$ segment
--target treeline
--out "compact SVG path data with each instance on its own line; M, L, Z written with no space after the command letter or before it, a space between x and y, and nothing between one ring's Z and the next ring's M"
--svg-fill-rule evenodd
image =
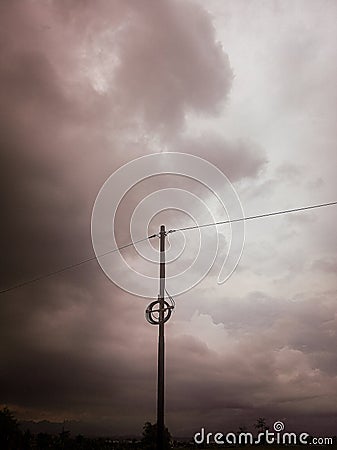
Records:
M80 435L72 436L69 430L63 428L61 432L57 434L43 433L33 433L29 430L24 431L20 428L20 424L11 411L5 407L0 413L0 450L106 450L125 450L129 449L140 450L156 450L156 445L157 429L156 424L146 422L143 428L142 439L119 440L111 438L90 438ZM190 441L181 442L173 440L167 428L165 428L164 439L164 449L213 448L219 448L219 445L212 441L208 442L202 442L201 446L195 444L199 441L194 442L192 437ZM265 432L271 428L266 424L266 419L260 417L253 426L256 430L256 434ZM329 446L323 445L317 446L317 448L331 450L336 447L336 438L335 436ZM241 426L234 435L239 437L242 433L246 434L248 430L245 426ZM238 440L229 445L227 442L227 447L240 447L241 442ZM262 438L258 443L265 449L265 442ZM249 445L244 448L253 448ZM278 445L279 449L283 447ZM293 447L288 445L287 448Z
M122 450L126 449L143 450L155 450L156 446L157 426L147 421L143 428L142 438L138 440L134 439L124 440L115 440L111 438L90 438L79 435L75 437L71 436L70 431L63 429L59 434L41 433L33 433L29 430L23 431L20 427L20 423L6 406L0 412L0 450L103 450ZM165 441L164 446L165 450L175 447L177 443L173 443L171 436L167 428L165 428L164 439Z
M148 436L149 426L154 427L148 423L144 426L143 438L139 441L133 440L121 441L117 441L107 438L88 438L81 435L74 437L70 436L70 431L64 430L58 434L41 433L33 434L29 430L23 431L20 428L20 424L11 411L5 407L0 413L0 449L5 450L102 450L142 449L149 450L153 448L151 441L151 437Z

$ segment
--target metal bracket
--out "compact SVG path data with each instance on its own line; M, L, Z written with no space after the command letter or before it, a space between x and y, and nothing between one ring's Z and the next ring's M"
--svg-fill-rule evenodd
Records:
M164 300L164 307L163 311L164 313L164 317L163 321L160 321L160 314L161 310L160 307L160 300L155 300L149 304L146 310L145 315L146 319L150 324L155 325L159 325L160 323L164 323L168 321L170 318L174 307ZM154 309L157 304L158 308Z

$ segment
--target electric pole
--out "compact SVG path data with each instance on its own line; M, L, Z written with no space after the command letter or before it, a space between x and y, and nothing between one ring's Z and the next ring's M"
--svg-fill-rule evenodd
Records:
M164 302L165 288L165 240L166 234L164 225L162 225L160 229L160 262L159 299L159 322L158 345L158 370L157 393L157 448L161 450L164 448L164 387L165 353L164 321L164 310L165 306Z
M160 248L159 291L158 299L150 303L146 310L146 317L149 323L153 325L158 325L158 345L157 400L157 450L163 450L164 448L165 423L164 420L164 386L165 364L165 345L164 326L171 316L174 305L173 299L169 296L171 304L165 300L165 238L167 234L163 224L160 228L159 239L160 237Z

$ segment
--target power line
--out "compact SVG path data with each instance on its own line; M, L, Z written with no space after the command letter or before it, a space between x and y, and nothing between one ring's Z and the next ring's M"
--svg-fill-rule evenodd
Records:
M329 206L336 205L337 201L324 203L309 206L286 210L284 210L267 213L240 218L217 222L210 223L199 225L173 229L166 232L168 234L180 231L188 231L194 229L219 225L227 224L272 216L308 210ZM56 275L94 260L100 257L113 253L155 237L159 237L159 234L154 234L145 238L126 244L122 246L106 252L100 255L91 257L74 264L66 266L57 270L40 276L9 287L0 291L0 294L8 292L27 285Z
M145 238L129 243L115 249L106 252L100 255L91 257L81 261L77 263L72 264L59 269L40 276L9 287L0 291L0 294L28 285L56 275L73 268L77 267L86 263L97 259L97 257L103 257L107 255L121 250L157 236L157 234L155 234Z
M231 219L224 221L209 223L201 225L198 225L169 230L167 233L173 233L179 231L186 231L190 230L218 225L227 224L255 219L284 214L302 211L318 208L329 206L337 204L337 201L332 202L314 205L292 209L278 211L256 215L240 218L235 219Z

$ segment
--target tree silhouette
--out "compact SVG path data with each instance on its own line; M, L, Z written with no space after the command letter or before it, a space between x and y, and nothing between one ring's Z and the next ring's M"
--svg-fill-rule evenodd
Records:
M265 431L269 429L269 428L266 423L266 420L267 419L259 417L261 418L258 418L256 424L254 426L258 431L260 433L265 433Z
M110 438L102 437L93 438L80 435L72 437L70 431L66 430L63 425L62 431L57 434L51 434L43 432L33 434L28 430L22 432L19 427L20 424L9 409L5 407L0 413L0 450L99 450L115 450L136 449L153 450L157 448L157 425L146 422L143 428L143 437L141 441L126 439L118 440L114 441ZM169 450L172 444L171 435L165 426L164 435L164 449Z
M24 434L23 435L22 444L23 442L23 450L29 450L33 447L34 437L30 431L31 430L26 430Z
M143 436L141 441L142 445L143 448L147 450L156 450L157 446L157 424L151 424L150 422L146 422L143 428ZM169 432L167 427L165 427L164 432L164 449L170 449L171 447L171 436Z
M38 434L36 438L36 444L38 449L41 450L45 450L54 448L54 442L53 436L50 435L46 433L41 433L43 432L39 433Z
M13 414L6 406L0 412L0 448L4 450L8 450L14 448L20 448L22 440L22 434L19 428L18 423Z
M258 418L256 423L254 426L258 431L259 435L261 433L265 433L269 428L266 423L266 419L261 417L259 418ZM265 435L260 438L260 443L263 444L266 442L266 438Z
M59 448L63 450L64 449L66 449L71 448L70 433L70 431L66 430L65 431L63 426L61 434L60 432L59 435L58 439L59 443Z

